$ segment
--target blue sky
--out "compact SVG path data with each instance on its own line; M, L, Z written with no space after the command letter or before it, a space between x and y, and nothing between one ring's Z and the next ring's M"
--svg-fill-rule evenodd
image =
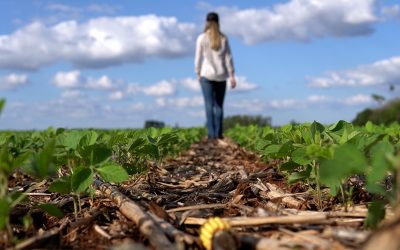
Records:
M123 1L89 1L1 0L0 8L0 98L6 98L7 104L0 118L0 129L43 129L49 126L74 128L81 127L113 128L142 127L145 120L154 119L163 121L172 126L196 126L205 124L203 100L194 72L194 52L196 36L203 30L206 12L213 11L220 13L221 29L230 39L238 83L237 89L227 91L225 102L225 115L243 114L271 116L273 125L280 125L293 121L304 122L316 120L327 124L342 119L351 121L357 113L367 107L377 107L377 103L371 98L371 94L378 94L390 99L398 96L400 80L400 1L356 0L204 1ZM394 92L389 90L390 84L395 86Z

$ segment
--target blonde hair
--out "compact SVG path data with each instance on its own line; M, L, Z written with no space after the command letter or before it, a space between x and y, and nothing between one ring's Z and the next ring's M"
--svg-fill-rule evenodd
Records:
M223 35L220 31L218 22L212 21L207 21L205 27L204 32L208 32L212 49L215 50L219 50L221 46L221 41L224 36Z

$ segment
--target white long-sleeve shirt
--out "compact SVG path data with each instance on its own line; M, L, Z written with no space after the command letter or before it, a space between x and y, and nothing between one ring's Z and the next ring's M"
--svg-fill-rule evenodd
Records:
M205 32L198 36L196 43L195 64L195 72L199 75L213 81L225 81L231 75L233 75L234 71L233 60L229 44L227 37L223 36L219 50L212 50L210 40L207 33Z

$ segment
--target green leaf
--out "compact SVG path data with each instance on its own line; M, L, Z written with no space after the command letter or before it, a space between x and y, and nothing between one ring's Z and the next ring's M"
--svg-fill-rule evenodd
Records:
M125 169L121 166L114 163L107 163L95 169L100 174L101 178L108 182L119 183L129 179L129 176Z
M297 148L297 149L293 151L291 156L293 161L294 162L300 165L306 165L311 163L311 158L310 160L307 154L307 149L303 147L299 148Z
M93 172L91 168L83 167L77 167L74 171L71 178L71 188L73 192L78 193L83 193L93 182Z
M306 169L302 171L298 172L295 172L291 174L288 178L288 183L291 184L308 179L310 176L312 169L312 168L309 164Z
M153 144L147 144L141 148L140 152L150 156L152 159L157 161L160 160L160 155L159 150L157 146Z
M158 145L161 146L174 144L178 144L179 142L179 137L176 132L172 132L170 133L162 134L159 139L158 141Z
M100 143L102 144L97 144L91 145L86 147L80 151L81 156L82 156L87 164L91 164L94 165L99 164L107 160L111 157L112 153L112 149L108 148L106 144Z
M61 134L58 135L57 140L57 145L65 147L68 150L76 150L80 141L84 135L84 133L83 131L73 130L71 131L65 132Z
M282 146L283 145L274 144L270 144L272 145L267 146L263 151L262 153L267 156L272 156L278 153L280 150Z
M93 131L87 131L84 136L80 139L79 146L83 148L89 146L94 145L96 142L98 138L98 136L97 132Z
M294 147L293 148L293 143L289 141L290 142L287 142L282 145L281 146L277 154L277 157L282 158L289 156L290 156L291 152L292 152Z
M325 128L323 125L315 121L311 124L310 129L311 135L314 142L316 142L316 138L317 134L322 134L320 133L324 132Z
M57 169L58 169L53 162L53 155L55 147L55 140L53 139L48 142L44 147L36 156L33 163L34 164L37 171L36 173L38 176L43 178L56 173Z
M332 132L340 131L341 130L346 126L352 125L351 124L343 120L339 120L339 121L332 125L328 127L328 130Z
M62 194L68 194L72 191L71 188L71 177L69 176L64 176L53 182L49 187L49 191L52 192L56 192Z
M297 168L299 167L299 164L298 164L293 161L289 161L284 163L279 167L281 171L285 171L292 172Z
M5 226L8 220L10 209L8 201L5 199L0 198L0 230L4 229Z
M5 99L0 99L0 114L1 114L3 109L5 105Z
M144 144L145 146L146 141L145 138L141 137L137 137L139 138L134 139L131 144L128 148L129 152L130 151L136 152L135 151L140 149Z
M378 225L381 220L384 219L385 215L385 202L381 201L375 201L371 203L368 209L368 215L365 221L365 225L366 227L375 229Z
M374 132L375 125L370 121L366 121L368 122L365 124L365 127L366 131L372 133L370 132Z
M147 137L148 141L152 144L157 144L157 140L151 136L149 134Z
M390 164L387 159L386 155L392 155L394 152L394 147L389 141L385 140L379 142L372 147L370 151L371 157L371 169L367 176L367 187L369 191L378 191L380 194L382 190L378 187L381 186L378 182L382 181L386 176L390 168Z
M48 204L42 204L38 205L38 207L50 215L54 216L60 219L64 217L64 214L59 208L52 204L46 203Z
M354 174L361 173L366 169L367 165L367 161L363 153L357 149L355 145L349 144L345 144L340 146L335 150L333 158L334 159L322 161L320 169L320 174L321 182L325 184L331 188L332 194L336 194L336 187L341 184L344 179L349 177Z

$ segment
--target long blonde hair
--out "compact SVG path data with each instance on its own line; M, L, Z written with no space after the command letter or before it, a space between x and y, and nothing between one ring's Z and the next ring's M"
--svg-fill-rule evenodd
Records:
M223 37L223 35L220 31L219 27L219 23L214 21L207 21L205 27L204 32L208 32L212 49L215 50L219 50L221 46L221 41Z

